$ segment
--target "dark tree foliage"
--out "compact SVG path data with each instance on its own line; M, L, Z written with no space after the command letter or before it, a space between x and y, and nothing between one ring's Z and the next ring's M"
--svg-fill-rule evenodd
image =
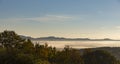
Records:
M55 47L51 47L46 44L44 45L35 44L35 45L30 41L32 40L27 39L23 39L13 31L3 31L5 32L1 32L0 35L0 64L120 64L120 62L116 60L114 56L113 56L109 53L105 51L96 50L98 51L86 50L84 51L82 55L79 50L73 49L68 46L67 45L64 49L60 51L56 50L56 48Z
M32 42L28 39L27 38L26 42L23 43L20 49L22 49L20 50L26 54L29 54L34 52L34 46Z
M109 53L105 51L101 50L91 51L88 52L88 49L83 55L84 64L117 64L117 62L116 58Z
M20 38L19 34L18 36L14 31L3 31L5 32L1 32L0 35L0 42L3 47L8 47L6 48L10 47L8 48L12 47L15 47L16 45L24 42L24 39Z
M74 49L69 48L69 46L66 46L63 51L58 52L56 56L56 63L61 64L83 64L83 62L79 51Z

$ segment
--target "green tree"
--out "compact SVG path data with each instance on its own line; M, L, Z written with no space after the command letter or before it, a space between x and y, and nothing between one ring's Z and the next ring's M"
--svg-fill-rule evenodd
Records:
M16 55L14 62L15 60L15 64L34 64L34 56L31 54L25 54L19 53L21 54L17 54L17 57Z
M36 62L33 64L52 64L50 62L45 60L38 59L34 61Z
M28 40L22 44L22 49L21 47L22 51L23 52L26 54L29 54L34 53L34 45L31 41L30 39L26 39Z
M79 51L71 48L68 47L70 46L66 46L63 51L59 51L56 56L56 63L59 64L83 64L83 62Z
M95 51L87 52L84 54L83 55L84 64L117 64L118 62L115 57L110 54L109 52L101 50L97 50Z
M8 48L14 47L18 44L25 42L24 41L24 39L20 38L21 37L14 32L15 31L6 31L8 30L5 31L0 33L0 42L3 47L8 47L6 48L10 47Z
M37 58L41 58L43 60L48 60L49 52L49 48L47 44L43 45L36 44L35 47L35 56L37 56Z

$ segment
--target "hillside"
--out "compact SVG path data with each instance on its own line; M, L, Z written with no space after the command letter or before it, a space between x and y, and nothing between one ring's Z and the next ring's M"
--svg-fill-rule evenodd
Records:
M20 35L21 37L21 38L35 40L48 41L120 41L120 40L116 40L108 38L100 39L96 39L84 38L69 38L59 37L51 36L45 37L33 38L34 37Z
M118 59L120 60L120 47L102 47L98 48L91 48L89 49L96 50L105 50L109 52L113 55ZM83 49L80 50L83 51Z

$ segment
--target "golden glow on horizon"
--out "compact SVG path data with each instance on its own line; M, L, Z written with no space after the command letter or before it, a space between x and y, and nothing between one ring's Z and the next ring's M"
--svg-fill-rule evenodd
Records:
M11 27L10 29L14 30L17 34L28 36L34 37L35 38L40 37L44 37L53 36L58 37L73 38L84 38L99 39L107 38L114 39L120 39L120 30L117 28L118 29L114 28L110 29L112 28L106 29L107 28L102 29L104 28L100 29L95 30L97 29L92 30L88 29L90 30L86 29L80 29L82 30L75 29L71 29L70 31L70 29L65 31L65 29L61 30L62 29L58 30L52 30L54 29L50 30L40 30L42 29L38 30L36 28L34 29L35 28L27 29L28 30L22 29L25 27L19 27L18 29L16 28L12 29ZM4 29L0 29L1 32L5 30Z
M38 33L40 34L34 33L28 33L30 34L23 32L25 33L17 33L19 34L33 37L35 38L40 37L45 37L52 36L59 37L72 38L85 38L98 39L108 38L113 39L120 39L120 35L119 37L120 34L119 33L111 34L96 34L98 33L94 34L69 34L71 33L67 34L64 34L60 33L62 34L52 33L46 33L48 34L44 33Z

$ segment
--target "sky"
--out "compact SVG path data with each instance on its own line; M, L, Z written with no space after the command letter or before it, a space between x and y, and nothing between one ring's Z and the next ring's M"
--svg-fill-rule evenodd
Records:
M96 38L98 39L105 38L120 39L120 0L0 0L0 32L4 31L5 30L13 30L17 33L21 35L23 35L35 37L42 37L53 36L71 38L90 38L94 39Z

